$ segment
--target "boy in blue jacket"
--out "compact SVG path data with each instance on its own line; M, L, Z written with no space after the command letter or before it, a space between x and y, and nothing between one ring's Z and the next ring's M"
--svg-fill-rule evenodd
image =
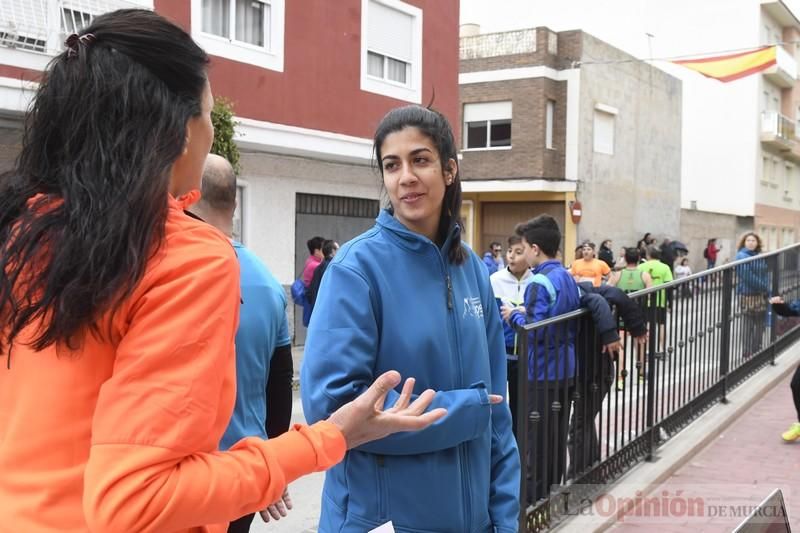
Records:
M532 503L546 496L550 485L561 482L566 468L567 434L571 400L574 387L576 363L575 358L575 340L577 333L577 321L569 320L529 332L528 355L528 413L537 413L539 422L528 424L527 436L528 444L528 500ZM502 306L503 318L517 328L576 310L581 306L579 290L572 276L556 258L562 235L554 218L548 215L541 215L516 227L515 233L521 237L527 263L533 268L533 277L526 290L524 307ZM554 465L547 459L556 457Z

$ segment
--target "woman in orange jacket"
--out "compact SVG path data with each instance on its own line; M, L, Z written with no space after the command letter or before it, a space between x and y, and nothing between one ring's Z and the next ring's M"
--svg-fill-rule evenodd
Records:
M210 113L213 102L206 74L207 56L184 31L149 10L123 10L97 17L80 35L71 35L45 74L26 125L22 149L15 169L0 180L0 355L7 359L0 369L0 531L52 532L223 531L230 520L266 507L280 498L287 483L304 474L330 467L342 458L346 449L397 431L423 428L444 414L440 409L423 414L434 392L409 405L411 379L394 408L380 412L375 406L401 380L396 372L385 373L363 396L312 427L298 427L273 441L245 438L224 454L216 449L234 406L234 337L238 320L239 290L237 261L227 238L210 226L186 216L182 210L197 197L202 167L213 137Z

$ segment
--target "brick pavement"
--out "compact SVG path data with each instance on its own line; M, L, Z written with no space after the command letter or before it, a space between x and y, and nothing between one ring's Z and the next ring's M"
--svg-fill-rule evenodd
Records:
M650 494L676 493L679 489L688 494L698 494L708 501L712 499L724 505L756 504L776 488L782 489L793 531L800 531L800 442L785 444L779 436L796 417L789 387L790 375L768 392L720 435ZM741 521L742 517L703 516L678 519L655 523L645 518L633 517L629 523L619 523L611 528L614 532L641 531L678 531L729 532Z

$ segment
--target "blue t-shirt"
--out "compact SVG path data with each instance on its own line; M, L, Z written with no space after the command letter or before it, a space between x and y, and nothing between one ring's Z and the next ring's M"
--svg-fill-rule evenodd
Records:
M260 259L251 251L236 241L232 242L240 264L240 281L242 300L239 325L235 339L237 395L234 410L228 427L220 442L220 449L225 450L244 437L255 436L266 438L265 424L266 416L266 388L269 371L270 359L276 347L287 345L290 341L286 311L287 302L284 290Z

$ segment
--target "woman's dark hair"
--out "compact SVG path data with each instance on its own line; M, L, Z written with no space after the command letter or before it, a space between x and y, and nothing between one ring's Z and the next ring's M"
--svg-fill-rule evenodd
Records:
M21 151L13 171L0 178L0 281L0 322L4 325L0 346L8 351L23 328L36 321L42 321L29 342L38 351L55 343L77 350L86 331L100 331L99 320L104 313L117 308L141 280L148 261L159 248L164 238L171 167L184 149L188 119L200 115L208 58L185 31L148 10L120 10L99 16L81 32L81 39L70 37L67 50L55 57L45 73L26 121Z
M525 239L529 245L536 244L547 257L552 258L556 257L561 240L561 234L556 220L550 215L542 214L524 223L518 224L515 228L515 233Z
M387 136L408 127L414 127L431 140L438 152L443 173L450 170L446 165L450 160L457 161L457 149L452 129L446 118L440 113L432 109L414 105L392 109L381 121L374 136L374 147L375 161L383 176L382 156L381 149ZM437 233L436 243L442 246L458 223L462 201L461 185L458 171L455 172L452 183L446 187ZM459 265L466 260L467 252L461 244L460 232L456 232L451 240L450 248L447 252L449 261Z
M333 253L336 248L336 242L332 240L324 240L322 247L322 252L325 259L329 259L332 257Z
M601 248L611 249L606 244L613 241L610 239L604 239L601 244Z
M310 255L313 255L316 250L321 250L324 242L326 242L324 238L319 236L315 236L307 241L307 246Z

